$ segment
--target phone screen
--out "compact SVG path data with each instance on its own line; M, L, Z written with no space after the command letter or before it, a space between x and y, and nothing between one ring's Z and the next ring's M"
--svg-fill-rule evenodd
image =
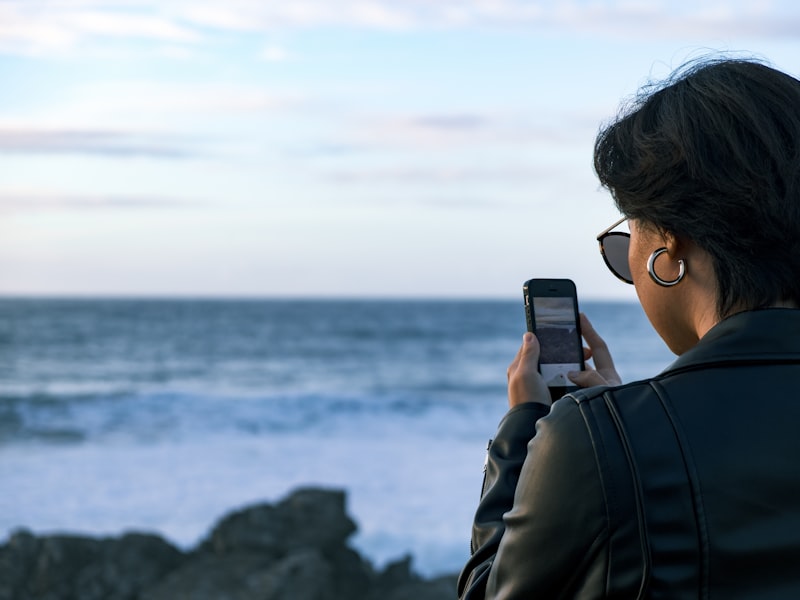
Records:
M540 371L548 387L568 388L576 387L567 377L567 372L582 370L582 347L578 330L573 297L545 297L533 296L534 314L536 334L540 344Z
M556 399L577 388L567 377L568 372L584 369L583 352L578 316L577 296L574 283L567 279L533 279L525 282L524 288L526 315L528 323L528 329L536 334L540 347L539 370L550 390L552 399Z

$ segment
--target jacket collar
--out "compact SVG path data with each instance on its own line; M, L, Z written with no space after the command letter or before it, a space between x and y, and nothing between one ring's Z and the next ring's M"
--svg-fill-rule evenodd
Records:
M735 363L771 361L780 362L792 361L800 362L800 309L774 308L742 312L731 316L721 321L708 331L695 346L683 354L662 372L667 374L673 371L713 363Z

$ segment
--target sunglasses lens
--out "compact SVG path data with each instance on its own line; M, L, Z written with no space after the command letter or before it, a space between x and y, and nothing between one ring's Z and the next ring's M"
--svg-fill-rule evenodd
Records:
M627 234L621 233L609 233L602 241L602 246L603 255L609 268L619 277L628 283L632 283L632 278L628 260L628 251L630 243L630 238Z

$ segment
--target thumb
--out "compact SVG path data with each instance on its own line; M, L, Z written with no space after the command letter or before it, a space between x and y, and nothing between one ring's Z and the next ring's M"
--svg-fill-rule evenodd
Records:
M577 371L571 371L567 374L569 379L578 386L582 388L590 387L600 385L608 385L608 383L597 371L592 369L593 370Z
M528 332L523 335L523 343L508 370L508 385L509 405L513 407L526 402L537 402L548 405L552 402L548 388L538 371L538 364L540 349L536 336Z
M530 332L526 332L523 336L523 343L521 353L527 357L532 354L538 359L540 349L538 341L534 334Z

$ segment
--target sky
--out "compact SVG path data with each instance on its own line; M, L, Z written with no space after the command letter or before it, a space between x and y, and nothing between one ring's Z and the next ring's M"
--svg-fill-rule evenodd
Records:
M596 234L618 218L618 212L592 172L592 149L596 133L645 82L664 78L688 59L719 52L760 58L795 76L800 75L800 2L785 2L436 0L0 0L0 295L96 296L521 298L522 281L532 277L567 277L575 280L581 298L632 299L635 293L608 273L597 251Z

